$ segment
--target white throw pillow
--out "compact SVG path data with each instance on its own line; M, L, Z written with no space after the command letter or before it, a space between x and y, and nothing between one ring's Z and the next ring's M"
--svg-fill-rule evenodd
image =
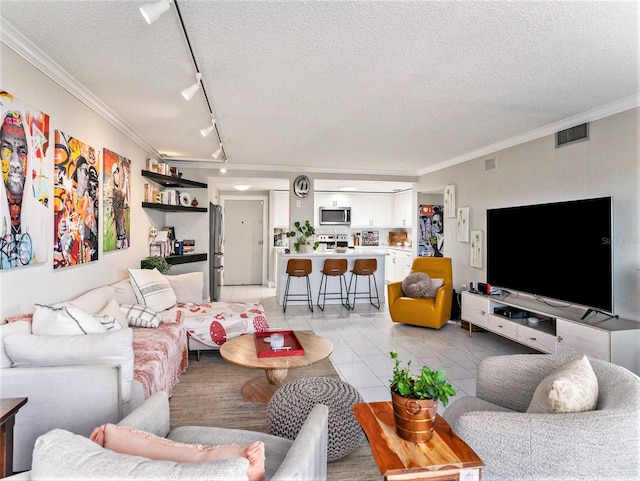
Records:
M126 304L135 304L137 301L133 288L130 277L129 277L110 285L115 290L115 299L119 305Z
M105 331L101 324L97 321L89 314L79 309L74 306L68 305L57 308L44 305L36 304L33 316L32 325L32 333L35 335L66 335L87 334L104 333Z
M438 290L443 286L444 279L442 278L431 278L431 287L427 296L425 297L430 297L434 298L437 297Z
M121 365L122 400L127 403L131 398L131 387L134 369L133 330L128 328L98 334L65 336L51 335L14 334L5 338L5 346L7 354L13 363L13 367L42 366L108 365Z
M0 368L8 368L12 367L12 359L7 355L5 347L5 338L14 334L31 334L31 323L27 321L22 320L20 321L16 321L0 325Z
M176 296L168 281L156 268L152 269L129 269L129 272L132 286L137 299L137 303L147 306L156 311L161 311L173 307L176 303Z
M132 305L121 305L120 308L128 320L129 326L134 327L157 328L161 321L159 314L146 306L134 304Z
M125 315L120 308L119 304L116 300L112 299L107 305L103 307L101 311L97 315L102 316L108 315L116 318L120 324L123 328L129 327L128 321Z
M174 292L178 303L202 303L204 286L204 276L203 272L191 272L177 275L167 275L165 276Z
M119 321L113 316L109 315L93 315L94 319L98 321L103 326L106 331L119 330L123 328Z
M526 413L565 413L589 411L596 409L598 397L598 380L586 355L582 355L581 357L565 364L546 377L537 387Z

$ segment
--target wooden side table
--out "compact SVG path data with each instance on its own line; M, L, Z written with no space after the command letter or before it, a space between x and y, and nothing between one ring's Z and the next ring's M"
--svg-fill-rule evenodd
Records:
M0 399L0 453L1 457L0 478L4 478L13 474L13 432L15 421L15 416L21 407L25 405L28 399L25 397L21 398L14 398Z
M437 415L432 440L425 443L415 443L403 440L396 435L392 403L388 402L359 403L352 406L355 416L367 436L372 454L381 473L387 481L401 480L405 481L428 479L432 481L481 481L481 468L485 465L474 451L460 438L456 435L444 419Z

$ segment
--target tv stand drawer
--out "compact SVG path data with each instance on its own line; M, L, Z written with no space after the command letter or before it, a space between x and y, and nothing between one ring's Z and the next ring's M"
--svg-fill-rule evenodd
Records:
M487 328L505 337L508 337L513 339L517 339L518 335L518 324L503 317L498 316L494 315L489 315Z

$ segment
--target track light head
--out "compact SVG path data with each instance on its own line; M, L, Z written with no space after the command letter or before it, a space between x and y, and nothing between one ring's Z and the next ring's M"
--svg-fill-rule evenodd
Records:
M225 174L227 170L226 166L226 162L225 164L222 168L221 166L220 173Z
M152 24L160 18L165 12L169 10L171 4L171 0L157 0L157 1L150 3L145 4L140 7L140 11L143 17L148 24Z
M212 124L208 127L201 129L200 132L203 137L207 137L210 133L211 134L215 127L215 119L212 119Z
M191 100L197 91L200 87L201 78L201 74L197 72L196 77L196 83L195 83L189 87L186 88L181 92L183 97L187 100Z
M222 142L221 144L220 142L219 147L212 155L213 158L217 160L220 156L222 152ZM225 162L226 164L226 160L225 158Z

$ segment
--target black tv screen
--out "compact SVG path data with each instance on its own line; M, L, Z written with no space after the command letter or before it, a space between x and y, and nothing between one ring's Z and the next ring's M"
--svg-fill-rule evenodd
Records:
M613 313L612 254L612 197L605 197L554 203L492 209L487 210L487 283L507 290L518 291Z

